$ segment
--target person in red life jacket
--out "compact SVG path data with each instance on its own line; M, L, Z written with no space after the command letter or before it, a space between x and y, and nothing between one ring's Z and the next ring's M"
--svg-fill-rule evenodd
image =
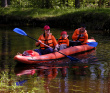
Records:
M61 50L67 48L69 45L69 41L68 36L66 31L62 31L61 34L60 38L58 39L58 43L60 47L59 46L59 50Z
M79 45L86 44L88 39L88 36L85 25L83 24L82 23L81 27L75 30L72 36L73 41L77 41L78 43L77 44Z
M45 25L44 28L44 33L41 35L40 36L38 39L39 42L37 42L34 44L38 47L40 44L40 49L35 49L34 51L38 52L40 55L51 53L55 51L57 51L58 45L58 44L55 38L50 32L50 27L47 25ZM45 44L51 47L52 47L52 48L46 47L44 44ZM54 50L52 49L53 48L54 48ZM41 43L45 43L43 44Z

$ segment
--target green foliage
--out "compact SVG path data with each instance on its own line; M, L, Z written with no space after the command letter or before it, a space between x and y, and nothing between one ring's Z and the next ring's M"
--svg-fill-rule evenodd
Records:
M10 24L22 24L20 25L24 24L31 25L36 24L34 25L41 26L43 22L44 24L45 22L51 24L51 26L56 27L74 29L79 27L81 23L85 23L87 27L87 29L100 30L98 29L109 30L110 28L110 11L109 13L110 9L110 8L79 8L81 9L67 8L51 9L29 8L1 8L0 14L1 16L8 15L6 16L7 22L5 23L8 23L13 22ZM110 33L108 30L107 33ZM41 22L41 24L38 23Z
M19 8L60 8L71 7L75 7L75 0L10 0L11 2L10 8L11 7L13 7L16 8L14 7ZM95 7L99 6L98 3L99 5L99 0L78 0L81 2L79 2L81 7ZM101 5L107 7L105 6L109 6L110 1L106 0L102 1L104 2L101 1L100 5L101 3ZM0 3L1 5L1 1Z

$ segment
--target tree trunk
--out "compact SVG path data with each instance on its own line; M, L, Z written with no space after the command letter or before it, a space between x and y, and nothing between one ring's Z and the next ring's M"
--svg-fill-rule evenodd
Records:
M63 5L65 5L65 0L62 0Z
M69 5L68 4L68 0L66 0L66 4L67 8Z
M101 0L99 0L98 5L100 8L101 6Z
M1 7L7 7L8 5L7 4L7 0L1 0Z
M75 0L75 8L80 8L80 1L79 0Z
M7 0L7 4L10 5L10 0Z
M59 1L60 4L59 4L61 8L62 3L62 0Z
M45 5L44 0L42 0L42 4L41 8L44 8L44 3Z
M98 5L100 7L102 7L104 4L105 0L99 0Z
M50 3L49 0L46 0L45 8L46 6L46 8L50 8L49 3Z
M52 8L51 0L46 0L45 7L46 8Z
M108 6L110 6L110 0L108 2Z

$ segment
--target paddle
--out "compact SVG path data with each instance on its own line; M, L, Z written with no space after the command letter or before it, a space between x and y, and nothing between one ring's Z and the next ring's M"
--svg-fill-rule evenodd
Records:
M17 87L18 86L22 86L23 84L24 83L28 80L24 80L22 81L16 82Z
M98 45L98 42L88 42L88 43L86 43L88 45L92 47L96 47ZM69 40L70 42L74 42L74 43L78 41L72 41L72 40ZM79 42L79 41L78 42Z
M17 28L16 27L13 31L21 35L26 36L38 42L39 42L47 47L52 48L53 50L53 48L45 44L40 41L39 41L32 37L26 34L22 29ZM69 56L66 55L58 51L56 51L63 55L67 57L72 61L79 61L79 59Z
M89 43L85 43L90 46L95 47L98 45L98 42L87 42Z
M87 42L89 43L85 43L90 46L95 47L98 45L98 42ZM76 42L80 39L81 35L79 35L77 40L76 41Z

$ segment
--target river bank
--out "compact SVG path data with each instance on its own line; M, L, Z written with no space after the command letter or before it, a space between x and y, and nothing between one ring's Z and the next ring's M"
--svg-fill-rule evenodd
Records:
M48 9L40 10L42 9L36 10L38 9L17 9L11 10L7 8L5 9L1 9L0 16L0 25L4 25L17 26L33 26L42 27L46 24L50 25L52 27L58 28L75 29L79 27L81 23L84 23L88 29L97 30L102 30L109 31L110 29L110 8L102 8L80 9L64 9L60 10Z

